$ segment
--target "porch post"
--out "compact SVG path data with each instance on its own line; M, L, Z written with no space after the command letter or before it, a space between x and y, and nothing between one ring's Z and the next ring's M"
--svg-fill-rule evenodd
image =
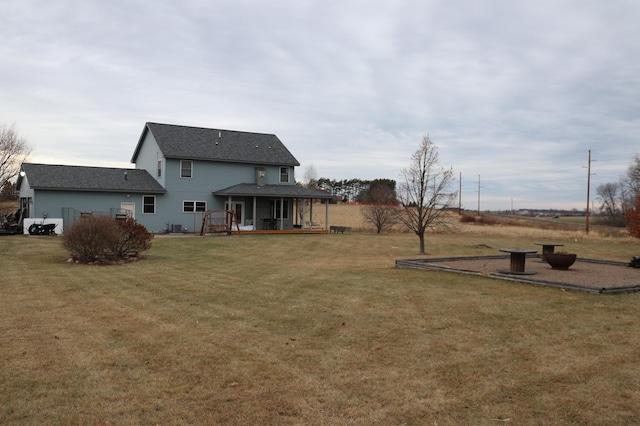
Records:
M302 206L301 225L301 229L305 230L305 220L304 222L305 216L305 207L306 201L303 197L302 202Z
M284 211L283 213L284 203L284 198L281 197L280 202L280 230L282 230L284 229L283 225Z
M253 198L253 220L252 218L253 226L253 230L257 230L257 216L256 218L257 210L257 198L255 195Z
M328 230L329 228L329 200L325 200L325 230Z

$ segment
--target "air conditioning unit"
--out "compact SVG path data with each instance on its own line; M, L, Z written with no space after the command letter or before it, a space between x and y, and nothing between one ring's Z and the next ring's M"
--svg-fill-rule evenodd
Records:
M178 224L173 224L171 229L171 233L182 233L182 225Z

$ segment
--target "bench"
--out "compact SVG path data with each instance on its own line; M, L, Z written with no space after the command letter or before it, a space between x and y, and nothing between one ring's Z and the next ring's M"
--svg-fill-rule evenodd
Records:
M225 223L214 223L209 225L208 229L209 233L213 234L214 233L228 233L230 230L227 224Z
M330 226L330 233L340 233L344 234L345 232L350 233L351 233L351 227L345 226Z

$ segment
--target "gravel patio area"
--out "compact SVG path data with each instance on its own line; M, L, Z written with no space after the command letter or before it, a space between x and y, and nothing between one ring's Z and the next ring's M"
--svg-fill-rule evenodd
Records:
M509 255L501 256L454 257L440 258L401 259L396 261L396 266L400 268L408 268L434 270L441 270L458 273L487 276L495 278L532 284L543 285L595 293L612 293L640 291L640 268L627 267L628 263L606 261L594 259L579 259L567 270L561 270L553 269L538 256L527 256L525 270L536 273L531 275L513 275L499 272L509 269L510 262Z

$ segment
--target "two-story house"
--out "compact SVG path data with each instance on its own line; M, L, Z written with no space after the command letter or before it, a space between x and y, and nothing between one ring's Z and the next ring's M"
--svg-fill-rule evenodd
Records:
M171 232L199 232L206 210L232 210L241 229L266 229L285 230L305 227L304 217L310 214L294 207L304 206L303 200L320 199L327 202L333 197L325 192L301 187L295 184L295 167L300 164L276 135L153 123L146 123L131 159L134 169L55 165L24 163L17 183L26 226L29 222L56 221L69 225L84 212L112 215L125 212L154 233ZM325 206L323 221L323 229L328 229L328 210Z

